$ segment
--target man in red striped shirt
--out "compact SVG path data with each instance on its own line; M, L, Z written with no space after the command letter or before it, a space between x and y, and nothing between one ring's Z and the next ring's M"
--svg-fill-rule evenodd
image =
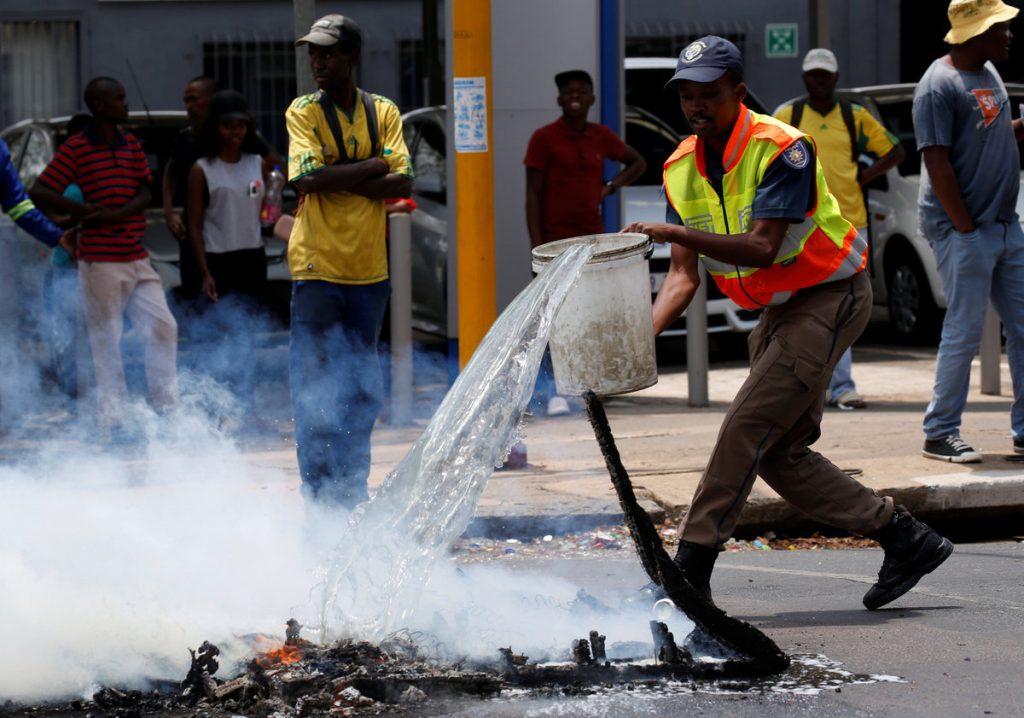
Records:
M101 424L113 437L137 435L136 424L125 413L127 390L120 348L125 311L143 340L150 402L157 411L177 405L178 395L176 370L177 324L167 305L161 282L141 241L145 228L144 209L150 205L152 175L138 140L117 126L127 118L128 107L124 87L114 78L98 77L88 83L83 98L92 115L92 123L57 149L53 159L35 183L31 195L34 201L52 212L68 214L81 222L77 255L84 310L95 369L98 411ZM73 182L82 189L84 204L65 197L61 193Z

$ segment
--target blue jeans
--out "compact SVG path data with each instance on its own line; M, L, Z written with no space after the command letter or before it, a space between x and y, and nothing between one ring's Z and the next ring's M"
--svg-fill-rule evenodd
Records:
M77 342L83 338L79 333L82 320L81 297L77 269L73 266L52 266L44 276L44 295L46 300L48 335L50 342L50 358L59 388L68 398L78 399ZM74 402L69 406L74 410Z
M537 413L542 414L546 412L548 401L557 394L554 377L552 360L549 348L545 348L530 404L530 408Z
M852 376L852 347L849 347L840 357L834 368L827 392L827 399L831 401L836 400L844 394L851 391L856 391L856 386ZM856 232L867 242L867 227L859 227Z
M951 230L945 236L930 238L948 303L939 346L933 395L924 416L924 433L930 439L959 434L962 413L968 393L971 363L979 348L988 301L990 296L1002 320L1014 394L1011 416L1011 428L1015 438L1024 437L1024 358L1021 354L1024 338L1024 234L1016 218L1009 223L984 224L967 235Z
M350 508L368 499L367 482L370 466L370 439L373 425L381 407L382 380L378 351L378 340L390 291L390 281L366 285L343 285L320 281L294 281L292 287L289 365L297 454L304 498L323 504Z
M855 384L852 378L852 349L848 348L842 354L833 371L828 390L828 399L833 401L837 399L847 392L856 390Z

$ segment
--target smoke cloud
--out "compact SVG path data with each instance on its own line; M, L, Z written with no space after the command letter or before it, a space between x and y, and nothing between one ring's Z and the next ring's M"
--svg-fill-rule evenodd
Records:
M221 646L221 678L254 649L246 638L257 632L283 639L285 621L292 616L308 627L305 637L378 639L390 632L405 631L435 657L496 659L498 647L508 646L532 658L567 659L571 641L596 628L608 636L610 656L617 641L650 642L647 612L608 613L578 600L579 586L538 570L528 574L491 565L458 566L447 548L466 525L487 477L521 433L521 420L557 304L549 292L566 292L585 258L577 258L573 270L534 288L519 317L497 325L495 365L464 373L480 383L462 386L443 415L456 422L420 439L368 509L351 514L310 511L301 500L292 447L280 441L240 447L234 436L256 417L290 415L283 348L268 350L244 338L246 351L219 351L217 368L181 361L182 407L169 415L155 416L140 399L126 417L139 428L143 441L127 450L102 446L83 403L77 420L43 429L46 417L25 417L18 430L33 448L15 451L11 435L3 447L20 461L0 467L0 610L4 650L0 652L0 698L24 702L80 696L90 697L99 684L142 689L153 680L183 679L189 666L189 650L208 640ZM4 404L49 412L60 402L38 382L0 385ZM241 315L221 325L249 334L258 331ZM253 361L259 369L232 375L218 370ZM239 377L257 384L239 390ZM475 386L501 394L501 403ZM688 625L670 626L683 637Z

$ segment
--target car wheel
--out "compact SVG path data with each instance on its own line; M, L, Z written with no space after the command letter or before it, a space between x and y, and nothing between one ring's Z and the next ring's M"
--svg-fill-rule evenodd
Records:
M900 253L887 263L886 272L886 282L890 323L898 337L906 341L933 343L937 340L940 332L942 312L936 305L923 269L919 261L915 257Z

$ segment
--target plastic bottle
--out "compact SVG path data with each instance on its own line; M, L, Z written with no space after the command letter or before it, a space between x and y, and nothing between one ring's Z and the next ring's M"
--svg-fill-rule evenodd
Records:
M260 221L263 234L268 236L272 234L274 226L282 214L283 192L285 184L285 178L279 166L275 165L268 174L266 184L266 189L260 213Z

